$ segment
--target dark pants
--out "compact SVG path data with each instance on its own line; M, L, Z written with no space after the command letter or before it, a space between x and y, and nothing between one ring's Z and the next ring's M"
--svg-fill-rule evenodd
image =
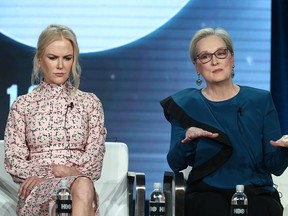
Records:
M230 205L231 199L234 193L235 193L235 189L231 190L225 189L218 189L207 185L203 183L198 183L197 185L189 186L185 198L185 216L230 216ZM248 216L283 216L283 208L281 204L279 196L278 191L272 192L259 188L252 186L246 186L244 191L248 198Z

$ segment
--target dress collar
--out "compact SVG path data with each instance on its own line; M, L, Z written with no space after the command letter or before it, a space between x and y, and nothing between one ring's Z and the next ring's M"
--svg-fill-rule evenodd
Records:
M70 82L68 81L64 82L66 83L60 84L61 85L47 83L43 81L42 80L38 87L38 91L40 95L50 98L53 97L63 97L70 96L72 93L74 88Z

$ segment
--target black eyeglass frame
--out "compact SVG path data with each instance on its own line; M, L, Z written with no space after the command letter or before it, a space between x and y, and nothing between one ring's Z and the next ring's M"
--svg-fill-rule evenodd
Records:
M224 47L222 48L217 49L214 53L205 53L201 54L201 53L197 55L195 60L195 62L198 58L199 60L202 64L205 64L211 61L212 59L213 54L217 59L223 59L227 58L228 54L229 50L230 51L227 47ZM205 55L209 56L208 61L202 62L204 61L199 58L199 57L203 55ZM225 55L226 56L222 57L217 56L217 52L222 51L225 50Z

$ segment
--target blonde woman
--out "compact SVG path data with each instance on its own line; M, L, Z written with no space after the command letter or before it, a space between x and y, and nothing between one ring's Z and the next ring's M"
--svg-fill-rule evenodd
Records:
M104 126L104 116L102 104L95 94L84 92L78 89L80 80L81 69L78 62L79 50L75 34L69 27L61 25L49 25L39 36L34 62L32 82L39 85L32 92L18 97L13 104L9 113L5 134L5 166L7 171L20 186L18 193L19 199L17 211L18 215L40 216L49 215L48 207L55 202L56 189L60 186L61 179L66 179L71 190L73 199L72 206L72 215L90 216L95 215L98 205L97 195L92 182L100 178L105 147L106 130Z

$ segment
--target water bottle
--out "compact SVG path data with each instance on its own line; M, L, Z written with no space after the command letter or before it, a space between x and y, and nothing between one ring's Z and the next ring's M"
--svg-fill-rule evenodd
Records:
M56 193L56 215L59 216L71 216L72 214L72 195L70 190L68 186L67 185L67 180L63 179L62 179L60 183L61 184Z
M153 189L154 189L151 194L150 196L149 203L149 216L165 216L165 196L161 189L161 183L157 182L155 184L154 182Z
M247 216L248 214L248 200L246 195L244 192L244 185L237 185L236 187L236 191L234 195L232 196L231 203L231 216Z

